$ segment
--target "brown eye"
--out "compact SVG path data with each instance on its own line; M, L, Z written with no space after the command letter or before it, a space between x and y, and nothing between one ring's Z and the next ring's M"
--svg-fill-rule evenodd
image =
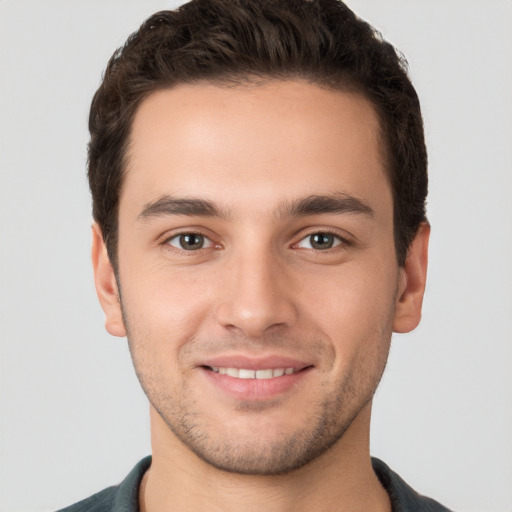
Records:
M339 245L343 242L340 237L331 233L325 232L318 232L307 236L299 242L298 247L303 248L317 250L327 250Z
M167 243L172 246L182 250L189 251L194 251L209 247L213 245L211 241L206 237L200 234L196 233L183 233L170 239Z

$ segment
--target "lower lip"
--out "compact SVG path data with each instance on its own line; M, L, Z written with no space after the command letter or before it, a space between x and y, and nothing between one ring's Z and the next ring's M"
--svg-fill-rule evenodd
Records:
M296 373L268 379L243 379L231 377L227 375L218 373L203 367L200 369L205 376L213 384L224 392L240 400L265 400L277 397L279 395L287 392L296 387L309 373L312 367L308 367Z

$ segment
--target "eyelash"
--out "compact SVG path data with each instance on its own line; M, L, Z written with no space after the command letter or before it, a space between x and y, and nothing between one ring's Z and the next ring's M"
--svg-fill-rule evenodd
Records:
M220 244L216 244L210 237L198 231L184 231L182 232L173 234L173 235L163 240L162 244L171 250L178 251L186 255L191 255L196 254L204 250L217 249L221 248ZM333 243L333 246L322 249L316 249L312 247L302 249L310 250L316 253L326 253L349 247L353 244L349 240L333 230L327 229L320 229L313 231L311 231L300 238L299 241L291 245L292 248L301 249L298 245L316 235L325 235L334 237L336 239ZM171 244L171 241L187 235L201 237L205 242L209 242L207 247L202 246L197 249L186 249L182 247L178 247Z
M210 237L198 231L184 231L182 232L173 234L173 235L163 240L162 245L165 246L171 250L178 251L181 253L188 255L192 255L202 251L220 247L220 245L212 241ZM196 236L201 237L204 241L209 243L207 248L203 246L197 249L186 249L182 247L178 247L171 244L171 241L178 239L185 236Z
M313 250L315 253L330 252L351 246L351 242L346 238L340 235L339 233L329 229L319 229L308 233L300 239L297 243L293 244L296 247L301 243L307 240L316 235L325 235L334 237L336 240L333 246L324 249L304 248L308 250Z

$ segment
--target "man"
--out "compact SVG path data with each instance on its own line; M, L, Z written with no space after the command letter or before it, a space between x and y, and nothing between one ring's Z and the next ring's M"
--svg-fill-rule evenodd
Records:
M418 98L394 49L338 0L194 0L175 11L151 16L113 57L92 103L90 119L89 172L94 217L92 258L98 295L105 314L107 331L116 336L127 336L136 372L151 405L152 458L143 459L120 486L110 488L65 510L144 510L209 510L442 511L445 507L416 493L381 461L369 457L369 431L372 399L386 364L392 332L409 332L419 324L426 275L429 226L426 219L427 163Z

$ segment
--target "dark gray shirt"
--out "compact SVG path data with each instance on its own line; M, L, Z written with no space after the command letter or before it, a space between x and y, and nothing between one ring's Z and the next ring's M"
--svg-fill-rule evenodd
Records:
M73 505L60 510L59 512L139 512L138 497L140 483L145 472L151 464L151 456L148 456L138 463L120 485L110 487L88 498ZM372 462L374 470L390 498L393 512L451 512L445 507L431 499L418 494L384 463L378 459L372 457Z

